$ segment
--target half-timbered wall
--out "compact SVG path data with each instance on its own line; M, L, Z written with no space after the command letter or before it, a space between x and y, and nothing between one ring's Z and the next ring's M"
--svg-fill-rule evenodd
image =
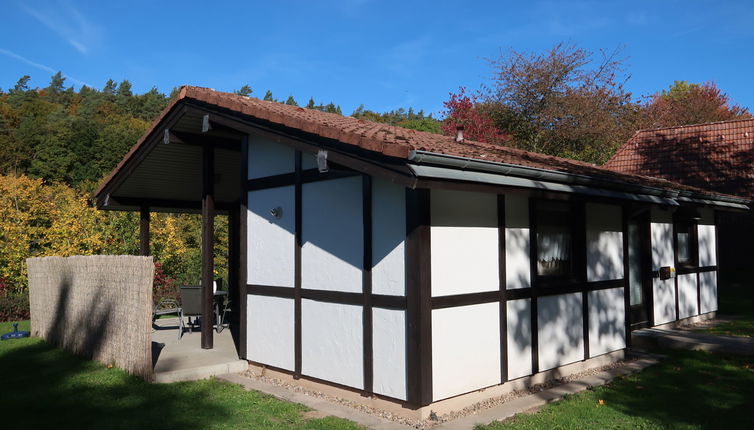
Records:
M328 172L319 172L315 155L298 152L284 145L251 136L248 143L246 242L246 340L245 357L254 362L292 372L294 377L305 376L403 400L407 399L406 352L406 301L405 246L406 230L405 191L403 187L335 166Z
M695 221L696 239L692 241L691 246L696 248L696 257L691 266L678 264L677 245L673 211L653 208L651 214L650 238L652 253L652 275L654 323L657 325L672 322L717 310L717 244L715 220L713 210L706 208L699 209L699 219ZM662 280L659 275L660 268L665 266L676 267L676 277Z
M573 248L584 254L577 258L583 265L581 281L535 285L532 242L536 229L531 220L537 205L528 197L516 195L501 195L433 189L430 193L431 277L432 400L439 400L624 348L626 341L624 282L623 210L621 206L574 202L578 227L573 233L581 245Z
M251 136L249 140L246 191L245 245L246 299L242 311L245 316L245 359L292 373L422 405L625 348L627 337L625 274L628 266L625 239L627 226L622 205L568 200L572 220L573 270L569 278L555 282L538 274L537 212L551 203L531 197L439 189L413 190L336 165L320 173L315 156ZM697 227L699 270L684 273L666 282L653 277L654 315L657 324L716 309L716 239L712 211L703 212ZM653 208L651 218L652 270L674 265L673 212Z

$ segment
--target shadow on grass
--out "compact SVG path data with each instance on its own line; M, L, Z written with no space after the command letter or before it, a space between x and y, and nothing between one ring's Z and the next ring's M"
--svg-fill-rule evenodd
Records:
M38 428L178 429L185 430L213 428L357 428L349 422L332 418L317 420L307 420L302 417L303 406L280 401L260 393L244 391L240 386L212 380L171 384L149 384L116 368L109 369L103 365L74 356L53 347L38 339L4 341L0 346L0 388L2 427L7 429ZM0 328L5 331L5 323Z
M754 370L746 367L752 362L752 358L711 354L703 352L685 351L664 351L669 357L641 374L635 375L617 383L605 393L605 401L620 412L648 419L664 428L696 427L709 429L718 428L751 428L754 403Z
M725 356L693 351L661 351L668 356L659 363L637 374L618 379L607 386L594 388L549 405L532 415L519 415L508 421L478 428L482 429L540 429L545 428L578 429L750 429L754 404L754 369L749 367L754 361L753 357Z

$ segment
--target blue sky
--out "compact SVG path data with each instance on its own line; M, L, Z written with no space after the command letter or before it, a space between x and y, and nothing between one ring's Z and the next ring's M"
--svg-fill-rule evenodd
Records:
M61 70L76 87L83 83L101 88L107 79L129 79L140 92L155 86L165 92L184 83L231 91L249 83L260 98L268 88L278 99L293 95L302 103L311 97L324 102L335 101L348 114L362 102L367 108L380 111L410 106L432 112L440 111L448 93L462 86L474 89L489 81L491 70L484 59L497 56L506 49L541 52L561 41L572 42L588 50L613 49L623 44L630 78L626 86L638 97L667 87L675 80L714 81L738 103L754 108L754 86L752 76L754 41L754 5L749 1L562 1L558 2L361 0L275 1L136 1L119 2L71 0L29 1L4 0L0 2L0 88L8 89L24 74L31 74L33 86L46 86L53 71Z

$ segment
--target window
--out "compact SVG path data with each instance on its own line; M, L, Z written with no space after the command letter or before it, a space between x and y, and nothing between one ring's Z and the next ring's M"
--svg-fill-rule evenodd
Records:
M536 224L537 276L552 278L572 278L576 273L574 259L574 219L572 206L566 203L549 201L539 201L536 205Z
M674 227L675 231L676 249L677 262L681 266L696 266L697 264L698 247L697 243L696 224L690 221L683 221L681 222L676 222Z

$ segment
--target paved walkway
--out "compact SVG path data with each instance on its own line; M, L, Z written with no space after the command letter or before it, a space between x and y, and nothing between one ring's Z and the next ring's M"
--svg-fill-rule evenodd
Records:
M649 328L636 331L632 333L632 345L637 348L643 348L647 349L662 348L696 350L743 355L754 355L754 338L708 334L684 329L669 329Z

